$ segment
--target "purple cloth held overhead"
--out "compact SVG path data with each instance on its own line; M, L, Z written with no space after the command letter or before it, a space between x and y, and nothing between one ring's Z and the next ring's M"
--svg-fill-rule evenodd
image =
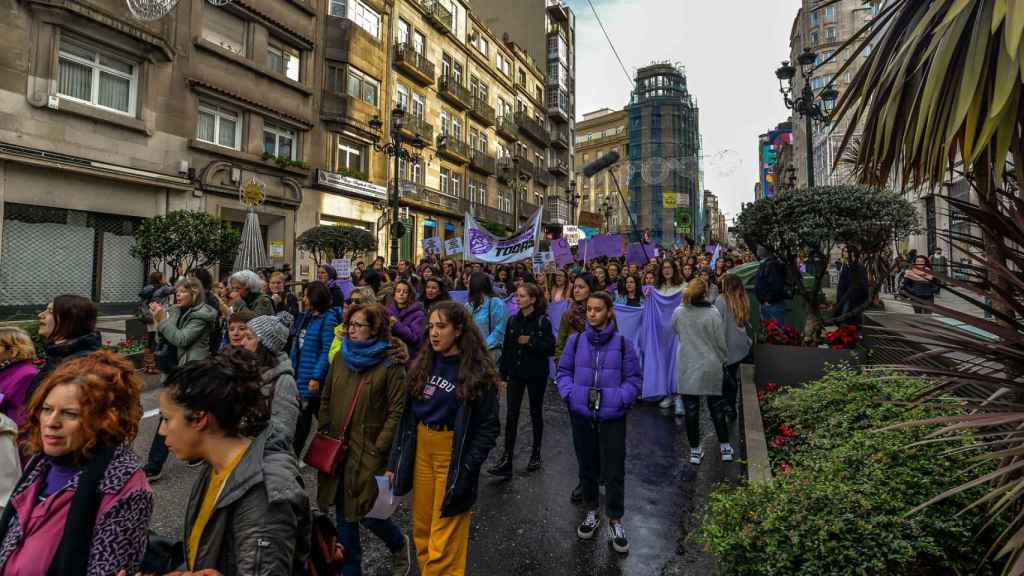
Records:
M455 290L448 292L451 298L454 302L465 305L468 301L468 291L464 290Z
M627 265L634 264L638 266L644 266L653 257L653 253L649 249L646 253L643 245L639 243L630 243L627 252Z
M592 256L596 258L605 257L617 258L622 256L622 235L599 234L593 238L590 244L590 251L592 251Z
M570 305L568 300L563 300L556 303L549 303L547 308L550 321L555 336L558 336L560 324L562 317Z
M643 307L638 308L621 304L614 304L614 316L618 326L619 332L632 342L634 346L638 348L640 334L642 329L643 311ZM638 353L642 356L642 352L638 349Z
M651 289L644 303L638 344L643 370L643 384L641 398L646 399L660 398L676 392L676 350L677 337L672 327L671 319L673 311L679 306L682 296L680 292L668 298Z
M353 283L349 280L339 280L335 283L341 290L344 298L348 299L354 287Z
M562 267L572 264L574 260L571 249L566 239L560 238L551 242L551 249L554 255L557 266Z

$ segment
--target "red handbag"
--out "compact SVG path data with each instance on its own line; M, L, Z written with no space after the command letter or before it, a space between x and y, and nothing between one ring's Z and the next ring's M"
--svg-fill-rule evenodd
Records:
M334 475L338 462L343 461L348 450L347 433L362 389L368 378L363 378L359 383L344 424L337 439L321 433L316 433L310 445L305 458L305 462L312 467L327 475Z

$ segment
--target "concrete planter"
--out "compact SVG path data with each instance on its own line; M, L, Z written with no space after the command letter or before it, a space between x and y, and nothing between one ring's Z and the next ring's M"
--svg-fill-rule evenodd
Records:
M756 385L759 390L769 383L775 383L781 386L799 386L806 382L817 380L825 375L827 364L847 363L854 367L863 364L863 352L856 350L834 350L830 348L818 348L765 344L755 344L754 349L754 358L756 369Z

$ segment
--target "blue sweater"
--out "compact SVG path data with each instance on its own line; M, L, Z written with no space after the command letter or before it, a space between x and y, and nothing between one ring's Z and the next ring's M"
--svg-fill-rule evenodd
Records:
M310 393L308 386L309 380L316 380L323 383L326 377L329 366L328 351L334 339L335 328L339 322L339 313L334 309L330 309L324 313L316 316L308 312L302 315L297 322L298 328L291 353L291 361L296 373L296 381L300 395L305 401L312 397L318 397L320 392Z
M437 356L429 379L423 390L423 397L413 400L411 409L417 420L429 426L434 425L445 425L454 430L455 419L458 409L458 399L456 394L460 356L456 355L452 357Z

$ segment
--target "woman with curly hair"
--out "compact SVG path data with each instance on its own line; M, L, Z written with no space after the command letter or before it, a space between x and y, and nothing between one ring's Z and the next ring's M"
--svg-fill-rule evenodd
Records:
M298 464L288 442L275 436L276 427L267 426L271 414L269 398L263 391L263 381L257 356L248 350L231 348L213 357L191 363L170 372L160 396L161 434L165 435L167 448L182 461L202 461L202 468L185 508L183 540L188 571L214 570L225 576L261 574L288 575L304 574L309 547L310 514L308 498L302 484Z
M387 472L393 483L395 494L401 496L413 491L413 535L421 576L461 576L465 574L469 543L470 511L477 497L480 471L500 432L496 386L498 378L494 364L470 312L455 302L441 302L432 307L428 320L429 346L425 346L410 372L407 398Z
M72 576L112 575L122 571L131 574L138 572L147 541L147 532L154 505L153 494L142 470L142 463L131 448L141 417L140 392L143 382L131 362L112 352L102 351L63 363L40 384L28 406L24 445L32 456L0 519L0 575L49 575Z

